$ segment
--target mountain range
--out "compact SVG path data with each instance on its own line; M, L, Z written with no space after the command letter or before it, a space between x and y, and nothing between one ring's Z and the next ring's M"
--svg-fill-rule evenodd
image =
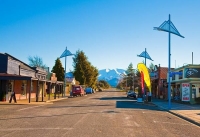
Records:
M111 85L109 86L116 87L119 81L122 77L121 74L125 74L125 70L124 69L120 69L116 68L118 69L105 69L99 70L99 73L98 80L104 80L106 81Z

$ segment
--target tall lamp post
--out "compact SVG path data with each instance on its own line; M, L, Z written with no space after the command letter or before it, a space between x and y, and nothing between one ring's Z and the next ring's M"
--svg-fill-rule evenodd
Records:
M63 86L64 93L64 97L66 96L65 93L66 95L65 91L66 93L65 87L66 89L66 80L65 76L66 72L66 62L67 56L75 55L73 54L68 50L67 51L67 46L65 50L66 51L64 51L60 57L60 58L65 57L65 67L64 80L64 88Z
M152 61L153 61L149 55L146 50L146 49L145 47L145 51L144 51L139 55L136 56L145 58L145 67L146 65L146 59L148 59Z
M169 19L168 21L164 21L159 27L154 27L154 30L164 31L169 33L169 40L168 55L168 109L171 109L171 88L170 75L171 77L170 73L171 73L170 71L171 67L170 69L171 59L171 53L170 44L170 40L171 36L170 35L171 33L181 37L183 38L185 37L181 35L178 31L174 25L171 21L170 18L170 13L169 15Z

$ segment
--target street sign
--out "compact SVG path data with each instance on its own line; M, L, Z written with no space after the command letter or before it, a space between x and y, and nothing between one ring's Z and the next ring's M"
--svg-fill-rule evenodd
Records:
M170 72L170 77L172 77L174 75L182 75L182 72Z

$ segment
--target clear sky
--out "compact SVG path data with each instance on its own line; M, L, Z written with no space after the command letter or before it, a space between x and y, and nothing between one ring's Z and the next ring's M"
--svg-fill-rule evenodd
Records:
M185 38L182 38L172 34L171 37L171 67L180 67L185 63L192 64L192 51L193 53L193 64L200 64L200 23L200 0L112 0L0 0L0 53L8 53L28 64L28 56L38 56L42 58L44 63L52 69L55 63L56 58L62 54L66 47L74 54L78 50L82 50L88 58L92 65L98 68L99 70L108 68L112 69L116 68L127 69L128 65L132 62L135 69L139 63L145 59L136 56L146 49L148 53L154 61L147 60L147 67L151 62L156 65L160 64L163 67L168 67L168 33L154 30L153 27L159 27L171 14L171 20L178 30ZM72 56L67 57L67 71L73 70L72 63ZM64 68L64 58L60 58Z

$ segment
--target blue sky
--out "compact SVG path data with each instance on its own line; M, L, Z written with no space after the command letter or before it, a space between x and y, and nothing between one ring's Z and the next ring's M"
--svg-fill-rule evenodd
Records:
M147 67L151 63L157 65L159 64L163 67L168 67L168 33L153 30L153 27L159 27L171 14L171 20L178 30L185 38L182 38L172 34L171 37L171 67L180 67L185 63L192 64L192 51L193 53L193 64L200 64L199 58L200 44L200 24L199 26L200 19L199 0L194 0L190 1L186 0L16 0L0 0L0 53L8 53L28 64L28 56L38 56L42 58L44 63L52 69L55 63L56 58L62 54L66 47L74 54L77 50L82 50L86 55L93 66L97 67L99 70L108 68L112 69L117 68L126 69L130 63L133 63L133 67L136 68L138 63L142 62L144 59L136 56L146 50L154 61L147 60ZM72 57L67 57L67 71L73 70L72 63ZM62 63L64 68L64 58L61 58Z

